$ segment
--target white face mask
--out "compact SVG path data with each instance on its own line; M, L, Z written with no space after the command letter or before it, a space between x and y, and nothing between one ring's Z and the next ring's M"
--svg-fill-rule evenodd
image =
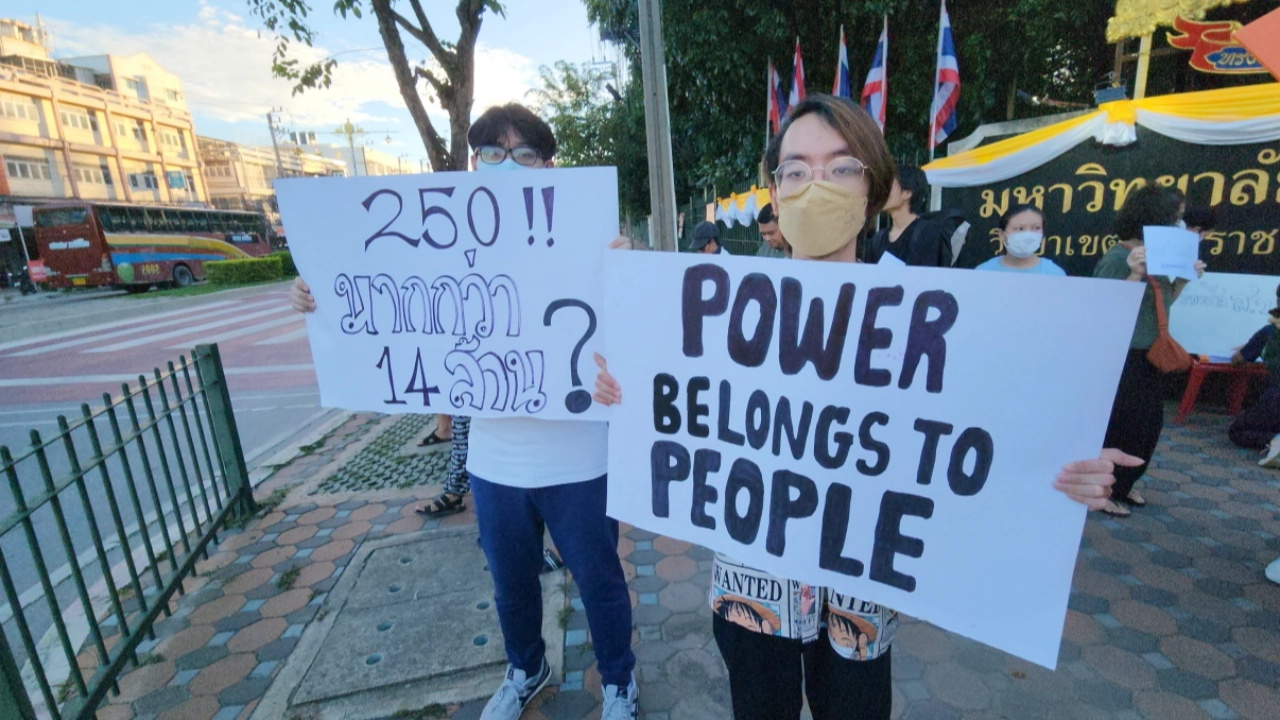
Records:
M1006 250L1010 256L1021 259L1029 257L1034 254L1040 249L1043 238L1042 232L1036 231L1023 231L1008 234L1005 244Z

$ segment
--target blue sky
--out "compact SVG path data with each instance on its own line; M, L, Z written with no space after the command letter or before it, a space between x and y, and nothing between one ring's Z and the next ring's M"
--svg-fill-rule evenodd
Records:
M54 56L149 53L163 67L181 78L198 134L253 144L270 145L265 114L273 105L283 107L285 124L296 130L330 131L349 119L370 132L366 138L391 155L408 154L406 161L415 165L424 154L413 122L404 108L372 16L343 20L333 15L329 0L313 0L312 24L320 32L315 49L299 48L301 58L314 60L342 52L332 88L291 96L289 83L270 77L271 36L249 12L246 0L18 0L6 4L5 15L34 23L36 11L53 36ZM476 111L509 100L527 100L526 92L537 83L538 67L562 60L578 63L613 59L613 50L599 43L595 29L589 26L582 0L509 0L506 19L487 13L478 41ZM457 38L454 0L423 0L429 16L441 38ZM447 130L446 115L428 105L436 128ZM426 49L407 41L411 61L425 59ZM322 135L322 142L338 136Z

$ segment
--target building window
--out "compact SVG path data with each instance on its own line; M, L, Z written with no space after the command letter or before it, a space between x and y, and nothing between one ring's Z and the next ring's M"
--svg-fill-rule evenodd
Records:
M77 165L73 169L77 181L84 183L104 185L110 185L112 184L109 172L105 171L99 167Z
M145 141L145 133L140 123L136 122L132 124L122 121L116 122L117 137L119 141L131 135L139 142Z
M225 165L219 165L217 166L206 166L206 173L209 177L222 178L229 178L233 177L231 166Z
M0 100L0 116L19 120L34 121L39 121L39 110L34 100L12 96L2 96Z
M174 102L178 102L181 97L179 92L175 90L170 89L166 89L166 96L168 100Z
M88 113L64 110L60 112L60 116L64 129L68 128L89 131L97 130L95 121Z
M140 97L143 95L142 86L138 80L130 78L125 78L125 87L136 95Z
M6 169L10 179L51 180L51 174L48 162L41 159L35 159L15 157L8 157L5 161Z
M146 172L142 173L129 174L129 183L131 188L154 190L159 188L159 183L157 177L154 172Z
M168 129L159 129L157 133L158 141L162 144L177 149L185 149L185 145L179 133Z

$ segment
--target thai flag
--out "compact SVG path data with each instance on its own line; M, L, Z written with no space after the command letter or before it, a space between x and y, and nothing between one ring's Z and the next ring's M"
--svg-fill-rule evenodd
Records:
M887 16L885 14L883 29L877 44L877 49L865 82L861 97L862 105L875 121L883 134L885 126L887 99L887 61L888 49Z
M804 100L806 96L805 85L805 78L800 43L797 37L794 61L793 80L788 103L788 107L794 107Z
M841 26L837 71L834 78L832 95L836 97L851 98L851 83L847 50L843 26Z
M781 123L787 111L786 98L782 91L780 78L771 60L768 65L767 86L767 118L769 131L766 140L770 139L779 132Z
M954 43L948 14L943 0L941 7L941 13L934 95L931 108L929 147L931 151L944 141L956 127L956 106L960 97L961 85Z

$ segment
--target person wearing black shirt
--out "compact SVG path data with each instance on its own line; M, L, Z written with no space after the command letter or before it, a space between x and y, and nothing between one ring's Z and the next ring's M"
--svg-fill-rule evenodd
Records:
M914 166L900 166L884 209L891 216L891 225L875 233L870 240L864 262L877 263L886 251L911 266L950 267L952 263L950 239L939 224L921 215L927 210L930 195L929 188L924 172Z

